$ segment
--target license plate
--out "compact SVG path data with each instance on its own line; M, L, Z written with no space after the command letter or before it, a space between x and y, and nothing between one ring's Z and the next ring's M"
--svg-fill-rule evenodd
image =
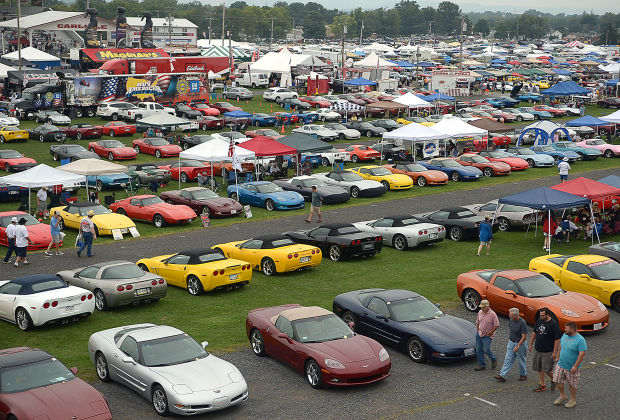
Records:
M238 279L238 274L233 274L229 275L229 280L234 280Z
M66 306L65 308L65 312L73 312L75 309L75 305L69 305L71 306Z
M366 250L372 249L374 248L374 244L372 243L365 243L367 244L363 244L363 249Z
M597 323L593 325L593 329L595 330L599 330L602 329L602 323Z
M307 256L305 257L301 257L300 259L300 263L305 263L310 261L311 259L311 257Z
M231 214L236 214L236 210L234 209L232 209L231 212Z
M9 191L9 195L15 195L19 193L19 191Z
M142 296L145 295L150 294L150 288L140 288L142 289L137 289L135 293L137 297L138 296Z
M429 236L430 239L436 239L438 236L438 234L436 233L430 233Z
M464 355L467 357L475 355L475 349L473 348L468 348L464 350Z

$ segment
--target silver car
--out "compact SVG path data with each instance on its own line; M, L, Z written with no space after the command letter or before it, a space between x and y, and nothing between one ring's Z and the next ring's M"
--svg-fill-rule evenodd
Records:
M364 197L374 197L384 194L387 190L387 188L379 182L372 180L366 180L356 173L349 171L336 171L338 172L319 173L312 175L329 185L339 186L345 188L353 198Z
M165 416L170 413L180 415L196 415L227 408L247 400L248 390L246 382L240 371L233 365L208 353L205 349L209 343L199 344L188 334L174 327L150 324L136 324L99 331L91 335L88 344L90 360L95 365L98 378L104 382L113 381L123 384L151 402L158 415Z
M361 138L361 133L355 129L350 129L339 123L330 123L324 125L324 127L337 133L340 140L341 139L345 139L352 140Z
M39 123L46 123L48 122L55 125L67 125L71 124L71 119L67 116L60 113L56 111L49 111L41 110L35 114L35 121Z
M245 99L252 99L254 95L253 92L246 88L242 87L233 87L228 89L221 94L223 98L230 99L238 99L236 100Z
M90 266L58 272L57 276L69 284L89 290L94 293L96 309L101 311L114 307L145 302L154 302L166 296L167 290L167 282L160 276L144 271L132 262L119 260L95 264Z
M543 212L534 212L531 208L507 204L498 204L497 199L484 204L476 204L461 206L470 210L477 215L482 216L488 216L493 218L494 214L500 230L505 231L514 228L527 226L536 223L534 217L538 218L537 223L540 225L543 219Z
M433 244L444 240L446 233L445 228L441 225L421 222L413 216L407 215L401 216L385 217L381 219L354 223L352 224L360 230L382 236L384 245L393 247L400 252L410 247L416 247L420 245Z

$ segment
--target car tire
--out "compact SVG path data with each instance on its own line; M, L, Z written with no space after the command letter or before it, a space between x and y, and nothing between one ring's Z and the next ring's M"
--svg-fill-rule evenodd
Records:
M492 168L488 167L487 167L483 169L483 174L485 177L489 177L493 176L493 172Z
M103 182L101 180L97 180L96 183L96 187L97 191L102 191L103 189Z
M528 98L527 101L529 103L533 103L533 101L534 103L533 98Z
M82 138L82 134L81 132L77 132L76 137L77 140L81 140Z
M616 292L611 296L610 303L613 309L614 309L619 312L620 312L620 292Z
M161 154L160 150L156 150L155 155L155 157L160 158L161 158Z
M112 152L111 151L108 155L108 159L112 161L114 160L114 156Z
M326 167L330 165L330 162L328 158L326 157L322 157L321 162L322 166Z
M306 363L304 371L305 375L308 382L312 388L319 389L323 387L321 368L315 360L311 359Z
M354 186L352 186L350 190L350 196L354 198L358 198L360 193L360 191L358 187Z
M27 310L21 307L17 307L15 314L15 320L16 324L20 330L24 331L28 331L32 329L34 325L30 316Z
M58 155L57 154L53 154L52 157L54 161L58 161L59 159Z
M96 289L94 292L95 304L95 308L100 311L105 311L107 308L107 304L106 300L105 295L100 289Z
M502 231L506 231L510 229L510 223L508 219L504 217L500 217L497 219L499 230Z
M371 131L367 131L366 134L367 137L372 137L372 133Z
M75 112L76 118L82 118L84 114L82 109L81 108L77 108L79 109L76 109L76 114Z
M118 214L122 215L127 216L127 215L126 211L122 208L119 207L116 212Z
M141 263L137 265L139 266L138 267L144 271L145 272L149 272L149 270L147 266L145 264Z
M166 224L165 220L163 216L159 214L155 214L153 217L153 223L156 228L161 228L165 226Z
M4 136L0 136L0 143L4 143L5 142L5 138Z
M265 257L261 262L261 271L267 276L271 276L277 274L276 267L274 262L271 258Z
M534 119L536 120L540 120L541 118L541 116L536 114L534 114Z
M39 136L39 140L40 142L44 142L44 137L41 133Z
M393 237L392 241L392 245L395 250L399 251L403 251L407 249L408 248L408 244L407 240L405 236L401 234L398 234Z
M454 171L451 176L452 181L457 182L460 180L460 174L456 171Z
M518 122L522 122L523 121L523 117L520 115L519 114L516 118L516 119Z
M275 205L272 199L267 199L265 202L265 207L268 211L272 211L275 209Z
M475 290L469 288L463 291L462 298L465 308L471 312L475 312L479 310L479 306L481 299L481 295Z
M462 240L463 233L463 229L462 228L457 226L454 226L449 229L449 235L450 239L456 242Z
M535 167L535 163L533 159L527 159L528 167L531 168Z
M425 187L427 184L427 179L423 176L419 176L416 180L416 184L420 187Z
M203 215L210 216L210 211L208 206L203 206L201 209L200 214Z
M605 149L604 156L607 158L612 158L614 155L613 151L609 149L607 149L606 151Z
M359 161L359 156L357 155L352 155L351 158L352 163L358 163Z
M253 353L257 356L262 357L266 355L265 348L264 340L261 333L258 329L255 328L251 330L249 337L250 342Z
M182 172L184 173L181 173L180 178L181 182L185 183L189 181L189 177L186 173Z
M102 353L98 351L95 356L95 360L96 372L98 379L104 382L109 382L110 378L109 369L107 361L105 357Z
M234 200L239 202L238 198L238 194L236 193L231 193L230 196L230 198Z
M420 338L416 336L412 336L406 343L406 350L407 354L414 362L419 363L424 363L426 360L426 351L424 343L422 342Z
M152 403L153 407L157 414L163 417L168 416L169 412L168 402L166 394L163 388L159 384L155 384L152 389L151 396Z
M357 324L357 318L351 311L347 311L342 315L342 319L345 323L350 324L348 323L353 323L352 331L353 329L355 332L355 328Z
M382 180L381 183L389 192L390 188L391 190L389 182L385 180Z
M329 247L328 254L331 261L337 262L341 260L342 258L342 251L340 247L336 244L331 244Z
M204 289L202 284L200 280L197 276L193 275L191 275L187 277L186 281L187 289L190 295L197 296L198 296L204 293Z
M111 115L111 119L114 121L118 119L118 113L112 113Z

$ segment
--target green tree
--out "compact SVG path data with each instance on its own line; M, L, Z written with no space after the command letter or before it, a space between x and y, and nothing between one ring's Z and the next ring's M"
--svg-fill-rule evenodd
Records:
M325 24L322 15L318 11L314 10L307 13L304 18L303 28L304 32L304 38L310 38L317 39L325 37Z
M619 36L616 27L609 23L602 31L599 37L598 45L617 45L619 42Z
M461 14L461 9L457 4L447 1L442 1L437 8L437 32L439 32L447 34L455 31L460 32Z
M490 27L488 21L485 19L481 19L476 22L476 23L473 28L473 32L476 33L482 34L482 36L487 36L490 32Z
M347 29L347 38L356 38L357 36L356 30L357 26L357 22L353 16L344 14L334 17L332 24L330 25L330 29L331 33L338 38L342 37L343 29L346 25Z

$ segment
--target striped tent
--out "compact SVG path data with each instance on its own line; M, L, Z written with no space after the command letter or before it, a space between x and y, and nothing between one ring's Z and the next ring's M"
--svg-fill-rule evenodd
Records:
M221 46L211 46L202 50L201 53L202 56L211 57L230 57L230 48ZM245 59L249 59L251 57L243 51L232 47L233 58Z

